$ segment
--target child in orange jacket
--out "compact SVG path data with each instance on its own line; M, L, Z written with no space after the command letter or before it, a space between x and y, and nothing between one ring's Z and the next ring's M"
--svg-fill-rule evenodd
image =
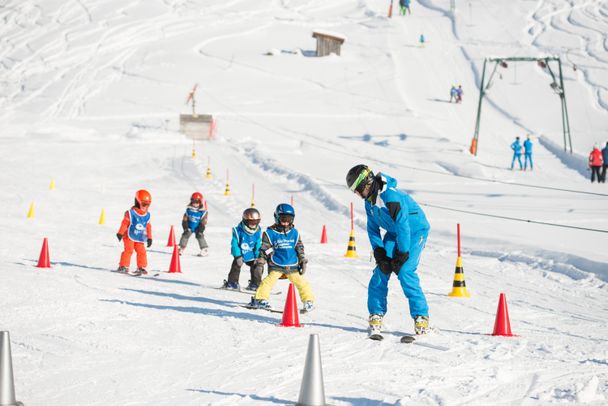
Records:
M124 246L124 250L121 255L119 266L116 272L128 273L132 255L134 250L137 254L137 270L132 275L138 276L147 273L146 269L147 265L147 254L144 245L145 242L149 248L152 244L152 233L150 219L150 213L148 213L148 209L151 203L151 196L149 192L145 190L140 190L136 192L134 206L126 211L120 227L116 235L119 241L123 240Z

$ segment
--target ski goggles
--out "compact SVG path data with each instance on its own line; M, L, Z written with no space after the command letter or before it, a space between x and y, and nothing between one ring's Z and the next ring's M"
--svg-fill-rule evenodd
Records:
M279 222L282 223L293 223L294 217L293 215L289 214L280 214L279 217Z
M254 228L258 226L260 223L260 219L243 219L243 223L248 227L250 228Z
M199 199L191 199L191 204L200 204L198 205L202 204L201 200Z
M359 175L355 181L351 186L351 190L355 193L361 194L366 186L366 182L363 181L369 177L367 176L371 173L371 169L364 169Z
M151 206L150 205L150 203L148 202L141 202L140 205L142 208L147 207Z

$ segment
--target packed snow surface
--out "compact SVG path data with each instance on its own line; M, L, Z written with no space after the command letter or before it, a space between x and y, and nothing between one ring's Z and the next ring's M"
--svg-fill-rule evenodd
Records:
M388 0L229 0L131 0L7 0L0 3L0 186L0 330L10 330L17 399L28 405L245 405L294 404L298 398L309 334L319 334L327 402L336 405L460 405L604 404L608 403L608 186L590 182L585 161L594 142L603 146L608 139L608 6L606 0L460 1L452 11L449 0L412 1L412 15L387 17ZM382 343L367 339L367 284L373 268L362 202L343 184L347 170L359 162L390 175L423 206L432 228L418 271L429 305L433 333L409 345L398 342L401 335L414 333L407 303L395 278L391 281ZM244 309L248 295L216 289L228 275L230 232L253 199L267 227L277 203L292 201L309 261L307 275L316 298L316 310L299 318L304 328L279 328L280 314ZM114 273L123 246L114 237L123 215L141 187L152 192L153 245L148 251L150 276L138 278ZM560 100L551 87L551 74L535 63L513 63L497 69L482 106L478 156L467 152L474 130L484 57L560 56L574 153L564 152ZM167 274L173 249L166 246L171 224L179 233L182 214L193 191L202 191L209 205L209 257L200 257L193 237L181 258L182 274ZM196 83L196 110L218 119L215 140L194 142L178 132L178 114L192 111L185 98ZM512 140L530 134L534 143L534 171L510 170ZM456 224L462 224L462 260L470 298L449 298L457 255ZM314 29L345 35L341 56L315 57ZM506 294L513 337L491 336L500 292ZM345 258L353 201L358 259ZM51 269L36 268L42 240L49 240ZM288 282L278 281L270 301L278 309L284 305ZM449 103L450 86L463 85L464 103ZM323 224L327 227L329 244L319 244ZM240 285L247 284L248 271L243 267ZM107 224L97 224L103 208ZM232 195L223 196L228 181ZM214 179L204 177L209 166ZM25 218L32 203L33 218Z

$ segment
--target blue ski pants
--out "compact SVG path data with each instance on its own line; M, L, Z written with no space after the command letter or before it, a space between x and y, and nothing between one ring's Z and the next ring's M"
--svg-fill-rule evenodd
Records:
M533 169L533 167L532 154L525 153L524 165L524 169L527 169L528 163L529 160L530 168Z
M516 160L517 160L519 164L519 168L522 169L523 169L523 167L521 159L521 154L514 153L511 165L511 169L513 169Z
M428 305L424 294L420 285L420 281L416 272L420 257L425 245L428 234L428 229L412 234L409 250L409 258L401 268L397 276L403 291L409 303L409 308L411 317L419 316L428 316ZM388 282L392 274L385 275L377 266L374 270L368 286L368 310L370 314L375 314L384 315L387 311Z

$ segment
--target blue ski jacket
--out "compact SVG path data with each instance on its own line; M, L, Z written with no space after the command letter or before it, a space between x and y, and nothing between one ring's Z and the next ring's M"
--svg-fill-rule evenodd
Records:
M407 193L397 190L397 180L385 174L378 173L385 184L379 193L374 205L367 198L365 202L365 208L367 216L367 230L372 249L383 247L386 251L388 256L392 258L395 245L399 251L404 253L410 251L411 237L418 232L430 230L430 225L421 207ZM381 237L381 229L386 231L385 236Z
M519 141L518 139L511 144L512 151L513 150L515 155L520 155L521 153L522 146Z

